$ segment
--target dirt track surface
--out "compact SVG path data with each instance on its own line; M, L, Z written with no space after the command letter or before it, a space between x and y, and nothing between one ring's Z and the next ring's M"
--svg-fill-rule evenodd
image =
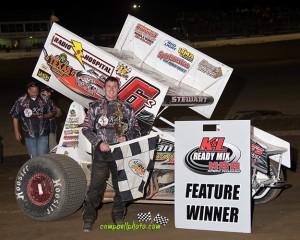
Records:
M128 207L127 220L128 224L138 223L137 214L143 212L151 212L152 216L158 213L169 218L169 222L159 230L112 231L99 229L100 225L107 224L111 224L110 214L111 208L111 203L104 204L103 208L99 211L99 215L92 232L88 233L82 233L81 210L70 216L62 219L51 222L41 222L33 220L22 212L17 205L14 193L14 180L18 170L22 163L26 160L27 156L19 156L5 158L5 164L1 167L0 174L1 191L0 198L1 204L0 217L0 222L1 230L0 235L1 239L11 240L20 239L72 239L76 240L83 239L126 239L130 240L176 239L208 239L216 240L219 239L226 240L239 239L264 240L268 239L277 240L294 240L299 239L300 233L299 223L300 211L300 172L296 172L288 170L287 172L289 183L293 186L283 191L280 196L271 202L266 204L254 206L253 214L252 233L236 233L196 230L176 229L174 223L174 205L166 205L133 204Z
M299 83L297 79L300 53L294 49L300 49L300 41L244 46L234 46L202 50L207 54L233 67L234 71L215 111L213 119L229 119L240 111L263 110L278 111L283 114L279 116L249 116L255 125L280 137L290 142L291 146L292 162L292 168L285 171L291 187L284 190L279 197L269 203L261 205L255 205L253 209L252 230L251 234L196 230L176 229L174 222L174 205L133 204L128 207L127 220L128 224L137 223L137 213L150 211L153 217L158 213L169 218L169 222L159 230L113 231L99 229L100 224L111 224L110 214L111 204L105 204L99 212L98 218L91 233L82 233L81 209L71 216L52 222L41 222L33 220L22 212L17 204L14 193L14 182L18 170L27 159L26 150L24 146L14 140L12 128L12 121L7 113L19 95L24 93L34 67L36 59L0 61L0 80L2 85L0 99L2 105L0 111L1 124L0 133L4 147L4 158L0 168L0 224L1 228L0 238L5 240L16 239L105 239L109 240L116 239L141 240L152 239L198 239L225 240L240 239L263 240L295 240L300 238L300 155L299 116L300 112ZM189 110L180 116L174 116L174 120L197 119ZM69 101L57 93L57 102L63 109L67 109Z

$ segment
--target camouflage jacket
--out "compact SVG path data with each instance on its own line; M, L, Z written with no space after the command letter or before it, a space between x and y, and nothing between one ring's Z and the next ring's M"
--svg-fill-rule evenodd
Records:
M47 98L43 96L38 95L36 99L34 100L30 98L29 94L26 94L17 99L9 113L11 116L20 120L22 132L25 138L30 137L44 136L49 135L49 119L45 118L38 118L38 116L42 114L46 114L50 112L56 112L56 107L53 102L49 102Z
M83 124L82 132L92 144L94 147L104 142L110 144L114 144L118 143L116 129L116 125L120 123L122 124L123 132L121 135L123 135L129 140L139 137L141 135L140 130L133 108L129 103L120 100L112 101L108 101L105 97L90 104L88 111Z

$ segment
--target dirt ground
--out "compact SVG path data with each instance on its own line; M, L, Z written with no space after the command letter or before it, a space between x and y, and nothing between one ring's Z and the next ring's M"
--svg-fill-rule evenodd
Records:
M103 208L99 211L99 215L92 232L88 233L82 233L81 209L69 217L50 222L42 222L33 220L22 212L17 204L14 193L14 183L17 172L22 165L28 158L25 147L13 139L12 122L7 113L18 96L24 93L26 84L30 78L36 59L32 59L9 61L0 61L0 71L2 76L0 80L2 87L0 97L1 106L0 111L0 135L2 139L4 156L0 166L0 239L44 239L106 239L110 240L117 239L139 240L154 239L193 239L230 240L234 239L271 240L295 240L300 238L300 137L299 111L300 101L298 93L300 89L299 82L295 83L298 69L293 67L299 64L300 56L295 56L295 49L299 49L300 41L287 43L282 43L245 47L237 49L233 47L214 49L207 49L207 54L225 63L233 65L235 70L230 83L226 88L219 105L213 118L218 119L228 118L238 111L261 110L276 110L284 114L278 116L252 116L253 122L262 129L267 131L290 142L291 150L292 167L285 171L290 187L286 189L274 200L266 204L255 205L252 210L252 233L238 233L181 229L175 228L174 219L174 205L135 204L129 205L126 220L129 224L138 223L137 214L143 212L151 212L152 216L158 213L169 218L169 222L159 230L112 231L98 229L103 224L111 224L110 214L111 208L111 203L104 204ZM287 71L270 86L270 79L265 76L265 72L275 72L273 77L279 73L275 70L281 68ZM67 109L69 101L57 93L57 102L63 109ZM254 63L249 59L241 61L245 55L255 59L255 50L260 59ZM281 60L275 52L271 62L272 49L281 49ZM237 52L242 56L236 59L228 52ZM16 83L12 89L10 83ZM253 68L258 76L254 76ZM284 84L278 79L284 79ZM286 49L285 56L282 49ZM183 121L188 117L182 117ZM290 69L286 68L289 63ZM264 57L268 54L268 58Z
M107 224L111 224L110 214L111 208L111 203L106 203L100 211L92 232L88 233L82 233L81 209L71 216L58 220L50 222L42 222L33 220L21 211L16 202L14 192L14 182L16 174L23 162L27 160L27 155L4 157L4 162L0 170L0 181L1 187L0 200L1 204L0 217L0 238L8 240L23 239L72 239L76 240L83 239L121 239L136 240L140 239L144 240L149 239L185 239L188 235L188 239L210 239L215 240L220 239L224 240L241 239L264 240L268 239L277 240L298 240L300 235L300 230L299 226L300 220L300 171L290 170L286 171L290 188L286 189L274 200L266 204L259 205L255 205L253 209L252 229L252 233L238 233L211 231L179 229L175 228L174 219L174 205L133 204L129 206L126 220L129 224L138 223L137 214L143 212L151 212L152 216L159 214L169 218L169 222L158 230L146 230L124 231L100 230L100 225ZM298 152L300 149L300 138L291 137L291 144L297 147Z

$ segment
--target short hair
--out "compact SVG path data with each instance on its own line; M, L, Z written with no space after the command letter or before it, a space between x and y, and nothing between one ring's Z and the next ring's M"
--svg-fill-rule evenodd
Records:
M27 84L27 88L35 87L39 87L38 83L34 81L32 81Z
M53 89L52 89L48 86L44 85L40 87L40 92L42 92L46 91L51 93L54 92Z
M120 88L120 84L119 80L115 77L109 76L111 77L106 78L104 84L105 87L108 81L116 82L117 83L119 88Z

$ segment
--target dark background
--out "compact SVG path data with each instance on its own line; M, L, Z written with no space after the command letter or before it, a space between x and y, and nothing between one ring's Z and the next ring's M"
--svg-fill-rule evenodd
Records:
M168 224L160 230L152 231L100 231L97 227L101 224L111 224L111 203L105 204L99 213L94 230L88 234L82 232L82 219L81 210L66 218L50 222L34 221L23 213L16 203L14 191L14 182L18 171L28 157L19 153L26 153L20 144L14 140L12 128L12 122L8 114L9 110L18 96L26 91L26 85L29 80L37 59L0 60L0 104L0 134L3 138L5 154L10 149L9 155L4 156L4 161L0 168L0 200L1 204L0 217L0 238L8 240L23 239L71 239L75 240L88 239L126 239L130 240L177 239L200 239L223 240L241 239L248 240L298 240L300 234L299 223L300 203L300 182L299 169L296 164L300 162L299 153L300 149L299 124L292 126L292 122L299 116L300 106L298 73L300 58L299 54L300 40L274 43L201 49L202 51L234 68L234 71L222 95L214 114L214 118L220 117L220 119L229 114L241 110L245 111L254 109L277 110L283 113L278 116L265 116L260 118L263 129L268 130L272 129L271 133L290 142L292 153L292 168L285 171L291 187L284 190L280 196L268 204L254 205L251 234L181 229L175 228L174 217L174 205L146 204L133 204L129 207L126 219L128 223L137 222L136 214L151 212L154 216L158 213L169 218ZM186 115L183 109L169 112L175 118L195 119L195 115L189 110ZM58 100L58 104L67 103L67 99L58 93L54 93ZM292 118L285 117L290 114Z
M59 23L66 28L78 35L85 36L94 33L115 33L120 31L128 14L132 15L165 32L170 32L172 27L176 26L176 19L183 13L188 13L206 11L210 10L212 15L219 10L223 11L248 9L250 12L252 8L257 6L264 8L270 7L279 9L283 11L287 8L294 9L299 9L299 2L292 0L232 0L228 1L218 0L175 0L171 1L161 0L136 0L92 1L50 1L46 2L36 1L28 1L16 3L11 2L11 7L0 7L0 22L13 21L44 20L50 19L52 11L59 19ZM132 8L133 4L139 5L139 8Z

